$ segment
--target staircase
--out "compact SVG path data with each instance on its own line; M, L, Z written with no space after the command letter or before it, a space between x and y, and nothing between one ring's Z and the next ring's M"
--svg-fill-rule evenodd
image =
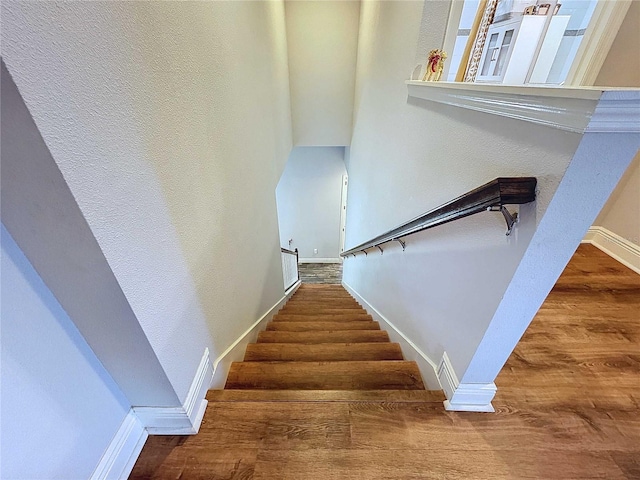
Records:
M247 346L244 361L231 364L224 391L210 391L207 398L212 401L289 399L293 400L396 401L442 401L442 391L426 391L416 362L404 360L399 344L390 342L388 335L340 285L314 284L303 284L257 338L257 342Z

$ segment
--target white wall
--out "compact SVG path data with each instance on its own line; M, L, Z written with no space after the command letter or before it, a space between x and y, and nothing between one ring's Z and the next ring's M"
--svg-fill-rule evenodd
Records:
M300 258L306 260L316 258L339 260L340 246L340 218L342 177L346 172L344 162L344 147L298 147L293 149L276 190L281 247L292 249L298 248ZM287 244L289 239L293 239L291 245Z
M2 221L45 283L50 289L112 377L132 405L179 406L179 400L148 340L119 285L60 171L51 155L3 62L1 66L0 134L1 150L1 203Z
M59 479L86 479L90 476L130 408L129 404L67 315L2 225L1 234L1 327L2 331L1 354L2 423L0 443L1 477L8 480Z
M350 143L351 134L360 1L286 1L286 17L294 146L344 146Z
M596 80L595 85L630 87L640 87L640 57L638 50L640 43L640 1L633 1L630 7L600 72ZM640 246L640 153L628 169L595 222L595 225L604 227L635 245Z
M397 245L388 245L383 255L372 253L345 260L343 280L401 330L433 361L438 362L446 350L458 376L461 380L487 330L580 142L580 135L407 97L406 79L413 68L422 12L423 2L366 2L362 4L356 97L359 101L350 152L346 250L499 176L534 176L538 178L538 194L536 203L520 207L520 221L514 234L506 238L504 221L499 213L488 213L466 218L408 238L405 252ZM427 29L433 46L441 45L448 5L444 2L425 2L425 18L431 22ZM559 257L569 259L571 246L562 245ZM556 255L550 242L550 254L540 260L542 265ZM482 379L477 376L472 382L491 382L494 377ZM554 280L544 279L545 287L551 288Z
M214 359L283 296L275 197L275 188L291 146L291 131L284 10L281 2L101 2L49 3L3 2L2 55L46 144L65 179L120 286L180 400L184 400L206 346Z

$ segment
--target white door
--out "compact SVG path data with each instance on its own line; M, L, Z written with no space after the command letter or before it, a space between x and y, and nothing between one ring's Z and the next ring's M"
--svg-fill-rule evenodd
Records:
M347 195L348 179L348 175L343 175L342 178L341 201L340 224L340 253L344 252L345 233L346 225L346 209Z

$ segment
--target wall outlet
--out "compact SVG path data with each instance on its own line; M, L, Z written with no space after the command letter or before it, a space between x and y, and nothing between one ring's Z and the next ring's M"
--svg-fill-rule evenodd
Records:
M313 252L314 254L318 254L318 249L314 249Z

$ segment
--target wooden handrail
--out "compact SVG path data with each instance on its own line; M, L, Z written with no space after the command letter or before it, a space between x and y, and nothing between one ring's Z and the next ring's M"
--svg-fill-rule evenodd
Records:
M500 210L505 217L508 227L507 236L511 232L511 228L515 220L503 206L509 204L522 204L529 203L535 200L537 179L533 177L513 177L505 178L501 177L456 198L374 238L339 254L343 257L365 251L370 248L379 247L383 244L395 241L401 242L404 250L403 238L409 235L471 215L485 211L495 209Z

